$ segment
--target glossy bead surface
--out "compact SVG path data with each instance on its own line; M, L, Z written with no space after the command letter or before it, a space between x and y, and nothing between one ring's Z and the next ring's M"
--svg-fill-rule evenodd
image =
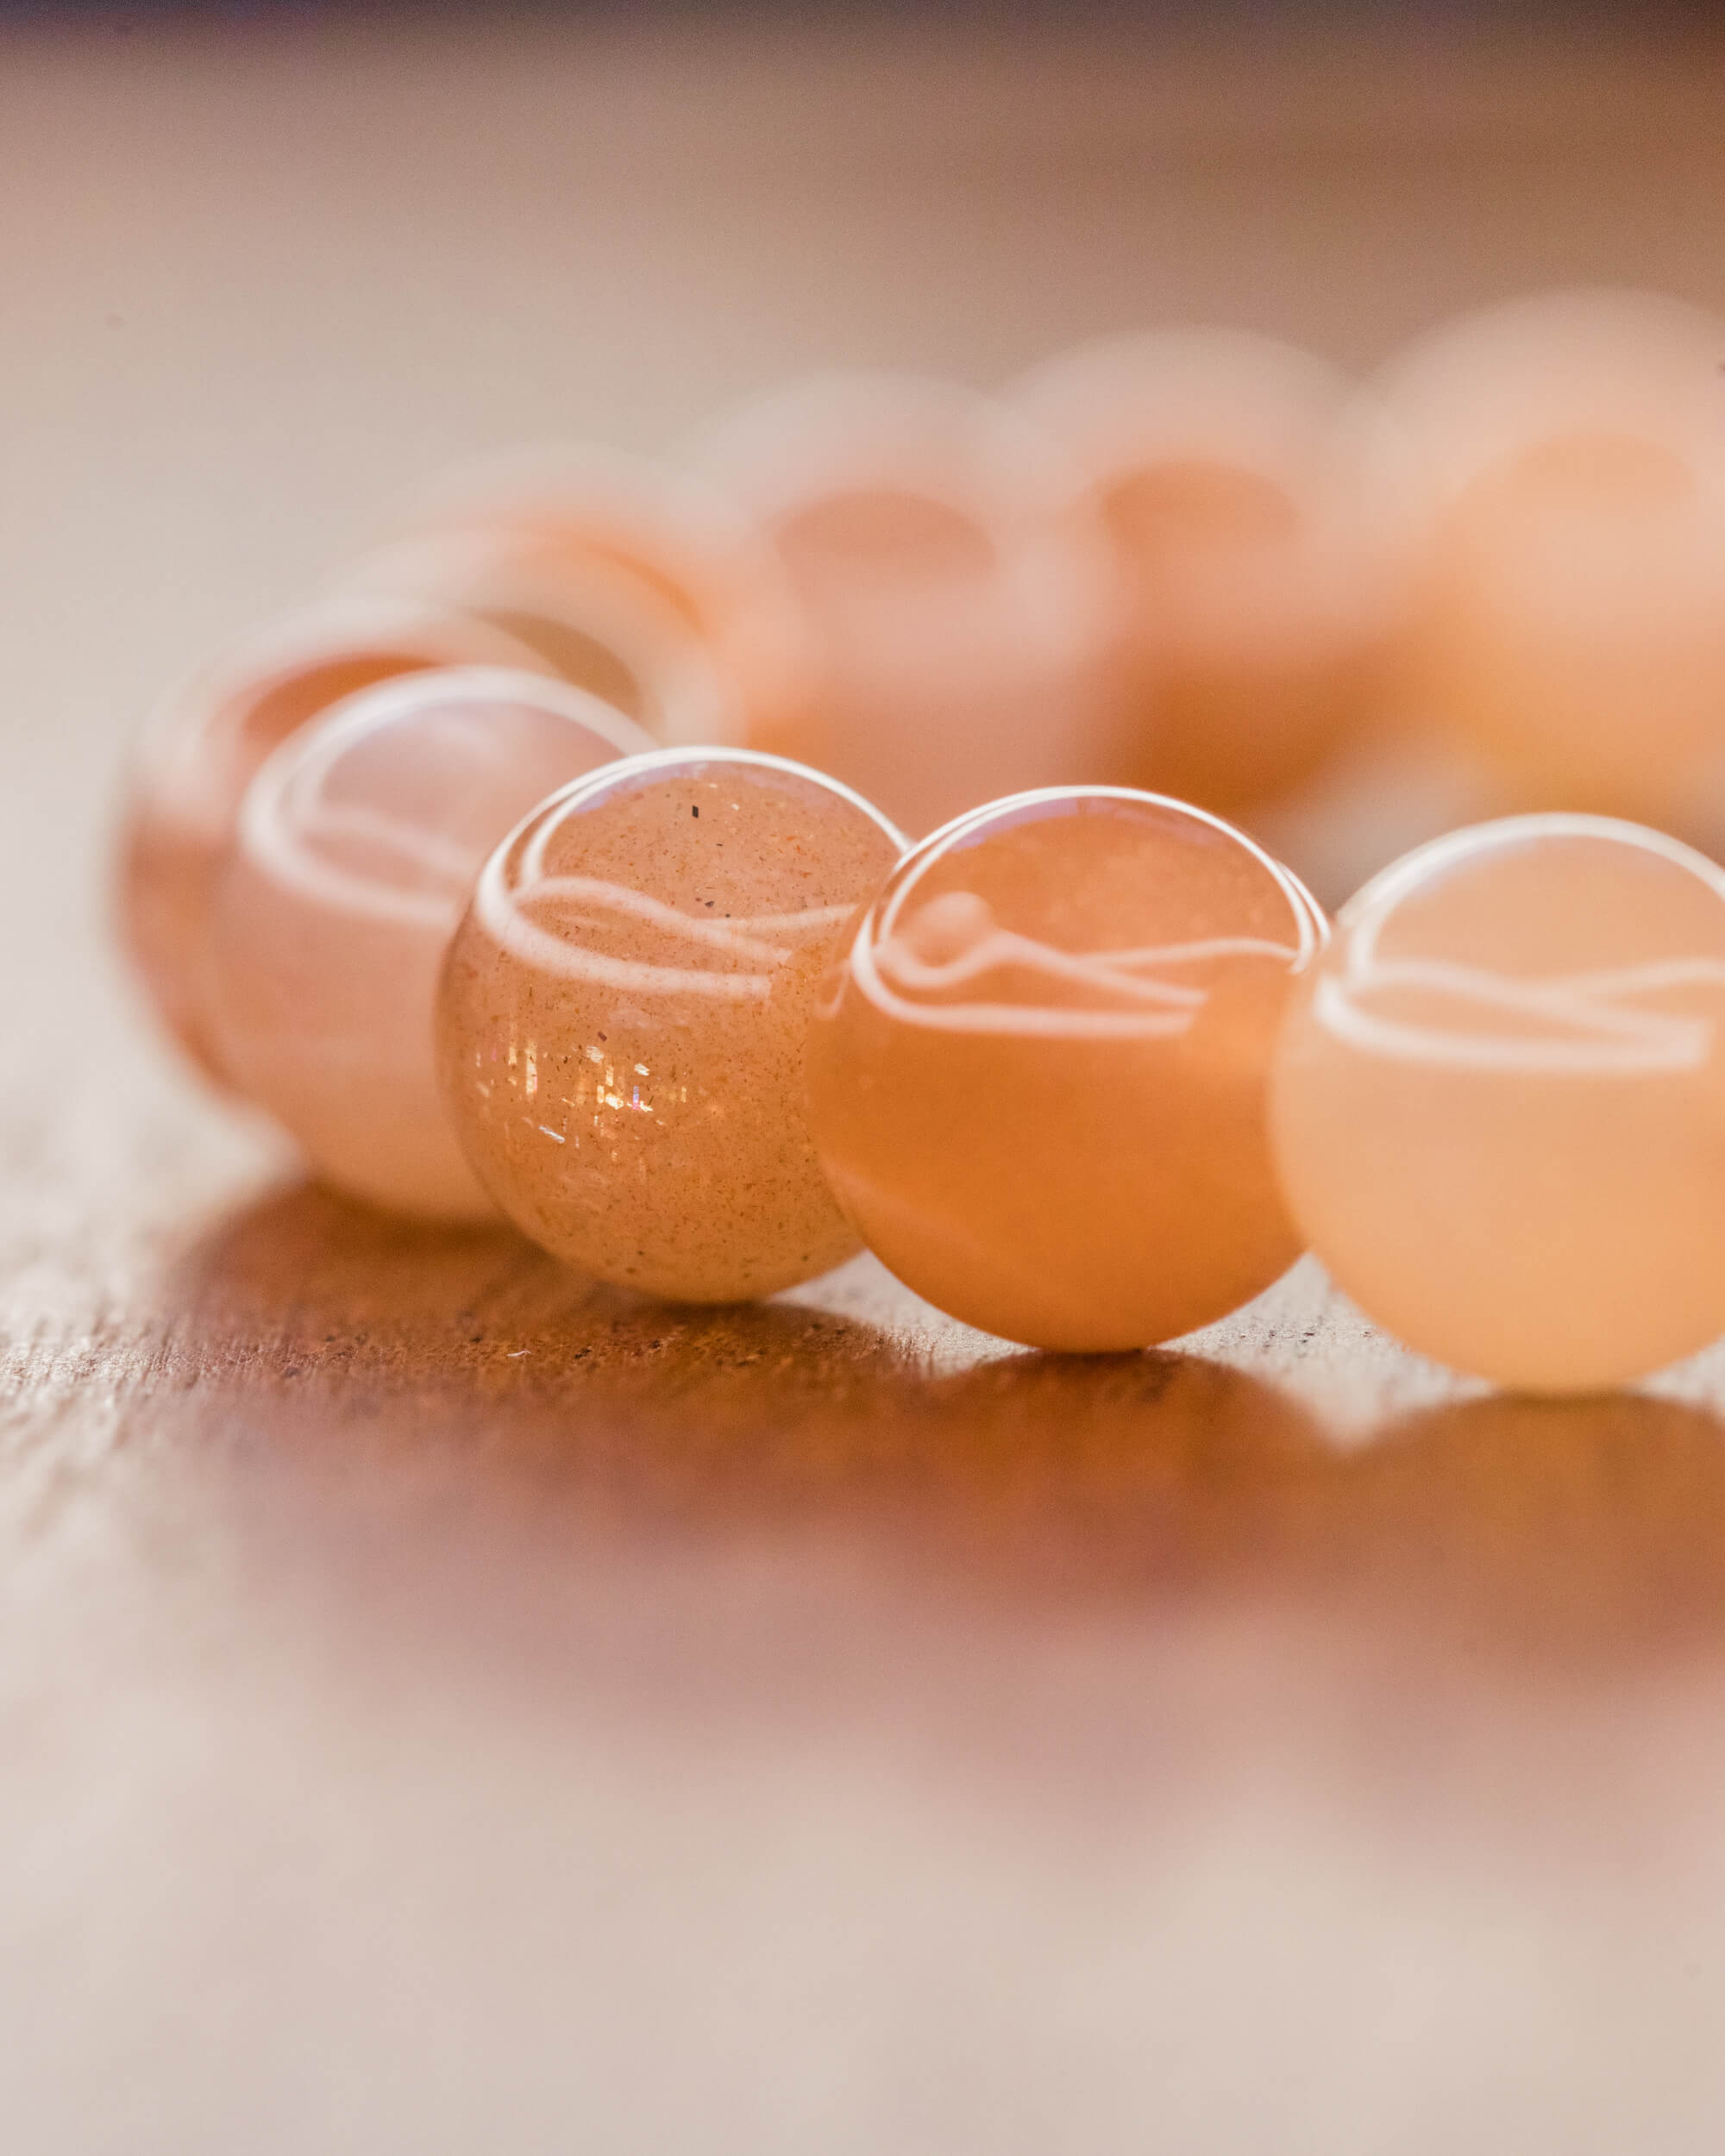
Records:
M499 628L464 614L405 600L345 595L329 598L258 632L204 670L165 701L147 729L133 764L121 835L117 899L120 935L163 1023L208 1079L230 1087L206 1012L209 908L215 879L230 843L242 795L250 780L279 743L350 693L392 676L445 665L498 665L550 673L538 655Z
M1117 618L1112 561L1102 522L1064 454L1007 404L950 385L888 374L831 377L797 385L731 417L699 451L775 548L810 624L811 682L802 703L750 734L756 745L805 761L857 788L915 836L982 801L1026 786L1117 778L1125 735L1112 660Z
M1333 943L1289 1012L1272 1081L1272 1127L1279 1171L1292 1212L1320 1257L1370 1316L1423 1353L1510 1387L1544 1392L1585 1391L1622 1382L1702 1347L1725 1326L1725 874L1665 837L1603 818L1543 814L1477 826L1433 843L1388 869L1343 909Z
M493 1210L459 1148L437 1089L434 1050L436 986L448 943L485 858L518 821L548 795L596 766L651 746L639 729L597 699L563 684L503 669L441 669L374 686L348 699L279 748L251 784L212 901L210 1010L223 1068L292 1134L323 1180L380 1205L433 1217L484 1215Z
M805 1048L812 999L851 917L900 856L899 835L861 799L814 773L750 752L662 752L594 774L550 801L488 862L450 952L439 1000L438 1042L443 1089L469 1160L504 1210L542 1246L607 1281L675 1300L722 1302L768 1294L828 1269L856 1247L817 1166L803 1111Z
M910 854L862 921L810 1035L811 1122L827 1176L872 1250L908 1285L950 1313L1003 1337L1054 1350L1126 1351L1176 1337L1222 1316L1269 1284L1298 1253L1272 1175L1262 1112L1270 1053L1293 978L1321 944L1322 918L1295 880L1220 820L1177 803L1119 789L1070 789L1000 801L959 820Z
M1101 506L1127 600L1120 655L1136 722L1132 780L1226 812L1292 786L1375 713L1396 595L1359 439L1364 419L1354 386L1313 355L1264 338L1216 330L1172 330L1087 345L1044 365L1017 387L1017 402L1076 456Z

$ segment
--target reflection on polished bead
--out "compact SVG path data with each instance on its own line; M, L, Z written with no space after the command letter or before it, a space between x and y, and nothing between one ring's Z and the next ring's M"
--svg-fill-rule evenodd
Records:
M251 778L280 742L346 695L385 679L438 666L492 665L551 672L538 655L493 624L423 604L376 597L333 596L253 636L166 699L147 730L133 765L121 839L118 895L121 931L129 955L166 1026L208 1079L227 1087L233 1082L223 1069L206 1009L209 909L215 879L229 847L242 796Z
M1553 1394L1600 1388L1630 1379L1703 1346L1725 1324L1725 874L1663 835L1606 819L1550 813L1479 825L1432 843L1384 872L1344 909L1333 943L1289 1012L1272 1080L1272 1132L1289 1208L1320 1258L1371 1317L1426 1354L1510 1387Z
M1294 879L1229 826L1182 803L1097 787L1024 794L972 812L911 852L862 922L810 1033L810 1115L823 1168L869 1246L907 1284L950 1314L1007 1338L1057 1351L1126 1351L1174 1338L1220 1317L1266 1287L1298 1254L1270 1163L1262 1111L1270 1047L1295 975L1310 964L1326 933L1319 910Z
M804 1058L810 1005L851 918L900 856L900 835L859 798L813 772L751 752L660 752L593 774L549 801L489 860L450 952L438 1004L438 1052L444 1093L469 1160L505 1211L542 1246L608 1281L676 1300L718 1302L768 1294L823 1271L853 1252L856 1241L823 1181L805 1125Z
M1017 390L1019 404L1072 451L1101 506L1126 597L1120 663L1138 729L1126 776L1226 813L1302 780L1375 712L1399 589L1376 517L1364 450L1372 436L1370 413L1351 383L1313 355L1266 338L1221 330L1172 329L1086 344L1036 370Z
M430 671L374 686L348 699L279 749L249 788L212 906L210 1009L224 1069L297 1138L315 1170L329 1182L380 1205L428 1216L488 1215L493 1209L461 1155L438 1093L433 1051L437 975L479 868L511 826L549 794L594 767L651 746L641 730L598 699L563 684L497 668Z

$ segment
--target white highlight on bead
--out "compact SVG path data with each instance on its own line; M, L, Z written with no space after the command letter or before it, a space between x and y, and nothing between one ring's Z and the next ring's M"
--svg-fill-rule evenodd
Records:
M725 919L694 913L606 880L552 874L546 866L550 843L573 815L612 787L665 770L693 774L709 765L732 764L790 774L853 803L902 847L903 837L868 802L840 782L783 758L724 748L678 749L659 750L604 768L565 788L549 814L543 804L527 821L538 826L522 845L523 824L490 857L474 889L473 912L499 946L529 968L637 995L687 994L733 1002L765 1001L771 994L775 974L794 956L799 947L846 920L854 909L848 905ZM755 970L724 972L716 966L656 964L602 954L533 919L530 908L546 902L572 904L595 912L627 916L685 945L689 958L728 958Z
M1344 942L1344 971L1319 982L1312 1015L1329 1033L1362 1052L1396 1060L1478 1071L1580 1076L1701 1069L1711 1056L1716 1025L1708 1018L1636 1007L1636 999L1697 987L1725 992L1725 958L1678 956L1599 972L1518 977L1444 960L1382 958L1378 943L1404 890L1476 849L1477 829L1433 843L1371 883L1355 902L1365 924ZM1662 834L1615 818L1550 813L1502 820L1487 828L1506 838L1595 837L1630 843L1695 873L1725 899L1725 873L1703 856ZM1434 993L1564 1033L1491 1032L1386 1018L1364 1007L1364 999L1405 988Z
M1296 973L1308 964L1326 938L1320 910L1289 872L1224 821L1186 804L1116 787L1038 789L968 812L925 842L913 870L895 890L878 918L872 911L862 924L850 955L852 976L870 1001L895 1019L935 1030L1015 1037L1069 1039L1176 1038L1190 1031L1212 988L1158 978L1161 971L1230 959L1270 959ZM994 823L1042 802L1069 802L1075 798L1153 805L1206 824L1226 834L1260 862L1287 898L1296 940L1291 945L1258 937L1220 937L1112 951L1070 952L1010 931L994 929L946 962L922 960L899 933L907 902L929 870L959 845L980 822ZM1112 1000L1116 1008L1080 1009L987 1001L943 1003L911 1000L944 993L1006 968L1026 971Z
M358 691L310 729L290 737L273 755L248 790L240 814L240 843L260 870L281 886L324 906L377 919L443 930L452 925L474 874L474 849L368 804L330 799L329 785L345 760L373 736L399 724L461 724L462 749L477 771L503 753L484 720L486 706L509 706L568 724L605 744L615 757L629 756L646 737L638 727L590 693L551 679L499 667L465 667L423 671ZM323 849L344 840L364 843L396 859L427 888L408 889L363 874Z

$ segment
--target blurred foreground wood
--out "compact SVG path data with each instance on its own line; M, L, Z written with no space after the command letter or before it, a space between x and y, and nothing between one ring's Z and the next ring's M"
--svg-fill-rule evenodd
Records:
M320 573L401 487L488 443L591 430L656 443L757 381L834 360L947 367L988 381L1068 338L1134 321L1209 316L1285 331L1362 364L1447 309L1544 281L1642 281L1725 302L1725 47L1050 45L456 29L397 34L11 32L0 45L0 232L9 279L0 417L6 1038L0 1044L0 2108L17 2152L461 2151L1369 2153L1716 2151L1724 2133L1725 1357L1716 1352L1634 1397L1533 1407L1455 1383L1372 1335L1309 1268L1183 1351L1086 1363L1016 1353L938 1319L865 1262L768 1307L700 1314L637 1303L576 1279L505 1234L414 1234L317 1192L166 1068L107 959L100 915L104 824L125 731L179 667Z

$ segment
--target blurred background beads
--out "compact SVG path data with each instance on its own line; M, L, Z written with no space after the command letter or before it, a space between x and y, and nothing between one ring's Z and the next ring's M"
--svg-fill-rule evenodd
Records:
M277 745L346 695L383 679L446 665L494 665L549 673L547 662L508 632L475 616L410 600L334 594L272 624L229 651L166 699L144 734L129 776L119 840L117 908L122 941L162 1022L208 1080L231 1086L207 1012L210 900L247 786Z
M757 745L812 764L856 787L915 836L985 799L1026 786L1117 777L1126 752L1123 710L1111 669L1120 604L1104 524L1057 446L1003 403L952 385L894 375L854 373L798 383L731 416L695 448L699 467L738 500L781 559L807 618L812 679L804 703L751 735Z
M1547 813L1491 824L1446 836L1388 869L1342 911L1333 945L1301 990L1279 1046L1271 1100L1275 1156L1291 1212L1320 1258L1369 1315L1421 1352L1504 1385L1537 1392L1583 1392L1626 1382L1704 1346L1725 1323L1725 872L1665 836L1607 819Z
M514 1222L545 1248L602 1278L674 1300L717 1302L768 1294L829 1269L857 1246L823 1178L804 1122L804 1056L810 1004L853 915L900 857L900 837L869 805L822 775L755 753L663 751L597 773L555 796L488 861L449 954L438 1002L438 1055L444 1092L463 1146L480 1179Z
M844 967L818 1009L809 1050L810 1114L823 1168L867 1244L903 1282L947 1313L1006 1338L1054 1350L1138 1349L1203 1326L1258 1294L1292 1262L1300 1247L1273 1179L1264 1126L1264 1091L1271 1047L1291 983L1321 946L1322 916L1295 880L1226 824L1176 802L1120 790L1066 789L997 802L957 821L909 854L857 930Z
M581 686L598 686L578 670L593 663L594 642L636 674L643 700L633 715L671 743L701 739L697 717L678 700L655 716L651 695L677 650L693 640L711 668L723 707L706 738L733 742L773 731L806 694L810 659L807 626L781 564L732 501L693 471L590 442L514 451L448 473L402 515L392 536L400 547L436 543L470 549L467 564L439 577L441 589L512 617L516 632L547 646L562 666L573 656ZM637 601L633 621L618 612L599 626L586 617L596 599L621 585ZM634 640L637 626L666 620L674 624L652 656ZM407 558L388 546L358 574L399 573ZM527 580L536 588L524 605Z
M486 1216L494 1210L461 1153L437 1090L432 1035L438 971L474 878L490 850L546 794L600 764L651 746L639 728L597 699L562 683L495 668L431 670L360 691L294 735L274 753L248 789L234 845L217 881L211 912L210 1012L223 1069L297 1139L314 1171L332 1185L387 1207L432 1217Z
M1192 328L1103 340L1051 360L1015 386L1015 401L1073 454L1106 526L1126 599L1118 660L1133 726L1126 780L1229 814L1302 782L1382 711L1386 651L1401 590L1369 479L1370 417L1348 379L1305 351L1244 333Z
M1488 311L1423 338L1384 373L1380 392L1396 424L1394 466L1400 513L1418 569L1404 651L1401 696L1408 716L1477 761L1503 807L1593 810L1628 814L1716 845L1725 835L1725 322L1679 304L1630 293L1555 293Z
M561 678L601 698L666 744L741 743L748 722L743 686L730 676L684 608L645 578L595 553L589 559L549 552L518 531L472 529L404 538L373 550L342 572L336 588L429 601L479 615L529 646Z

